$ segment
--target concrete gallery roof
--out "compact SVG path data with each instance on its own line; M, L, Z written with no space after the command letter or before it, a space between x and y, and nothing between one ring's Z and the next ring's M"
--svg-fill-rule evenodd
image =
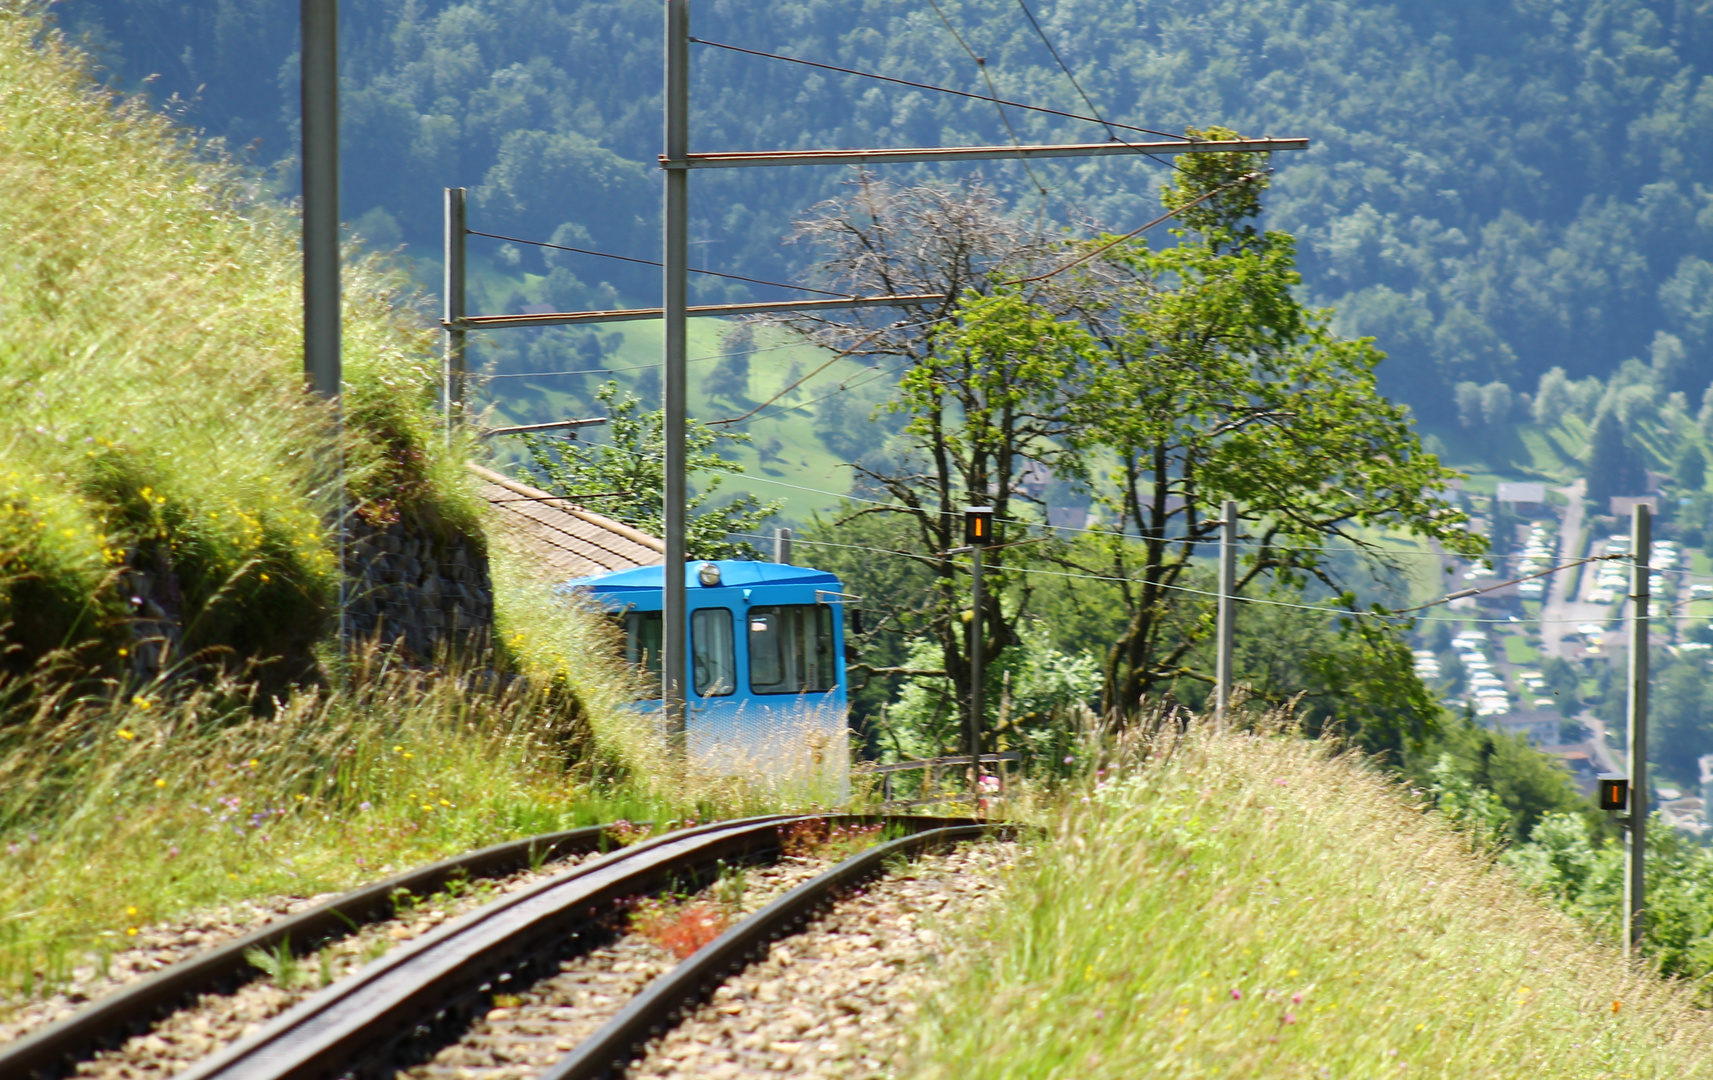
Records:
M478 494L488 503L497 536L538 564L545 577L557 581L658 564L663 560L663 542L622 523L485 468L471 464L470 469L478 479Z

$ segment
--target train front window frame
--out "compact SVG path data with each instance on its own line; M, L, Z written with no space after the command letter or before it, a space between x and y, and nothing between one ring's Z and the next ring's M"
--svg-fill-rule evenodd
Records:
M625 612L623 619L626 661L658 678L662 671L663 615L661 611L633 611Z
M730 696L736 692L736 659L732 612L724 606L696 609L691 615L692 679L696 695L706 697Z
M837 676L832 609L826 604L758 605L747 612L750 692L757 695L821 693L837 689Z

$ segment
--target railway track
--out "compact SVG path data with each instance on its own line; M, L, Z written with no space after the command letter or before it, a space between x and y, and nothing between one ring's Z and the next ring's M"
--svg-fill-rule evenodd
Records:
M445 923L325 988L178 1075L184 1080L296 1080L377 1075L430 1060L435 1051L456 1042L493 1004L544 980L591 979L603 1008L579 1013L583 1028L570 1043L564 1034L509 1033L505 1039L546 1044L554 1061L534 1074L560 1080L608 1075L621 1070L634 1049L778 939L803 925L818 908L895 860L993 832L963 818L777 815L687 828L584 861ZM629 904L641 896L704 888L730 868L773 863L781 855L783 835L806 822L885 824L911 833L862 853L793 887L664 974L606 956ZM0 1076L48 1079L75 1071L75 1063L184 1002L194 992L216 989L246 976L245 952L260 945L312 940L387 902L402 881L397 878L349 895L158 974L0 1051ZM593 851L612 838L597 828L535 839L469 856L500 866L508 859ZM418 871L413 892L460 873L459 859ZM615 976L629 970L628 986L614 985ZM590 1014L601 1021L591 1033Z

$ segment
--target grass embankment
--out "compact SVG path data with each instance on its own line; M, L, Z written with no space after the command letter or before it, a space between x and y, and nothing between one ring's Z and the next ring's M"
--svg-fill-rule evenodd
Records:
M466 658L470 676L341 661L328 641L339 573L328 527L336 508L329 464L342 455L358 514L376 525L399 519L483 544L460 447L444 447L433 410L437 364L424 323L378 265L349 266L346 278L344 445L335 455L328 409L302 390L296 222L160 117L103 92L30 4L0 4L0 249L0 304L8 323L0 344L0 816L0 1001L52 983L91 954L122 947L136 926L209 903L338 888L473 846L602 819L738 812L788 801L789 795L685 780L663 766L662 745L624 709L626 683L601 624L569 609L494 551L501 656ZM136 661L141 592L168 606L185 635L163 678Z
M63 700L50 687L30 699L36 716L0 730L0 1001L52 985L92 956L122 948L135 928L186 910L243 897L308 894L347 886L485 844L601 821L733 816L807 802L783 793L667 769L663 743L623 705L629 675L613 659L609 627L534 585L501 555L502 626L526 674L500 686L492 671L437 673L387 666L349 671L334 689L300 691L273 714L257 714L249 686L216 683L171 702L138 695L125 704Z
M89 80L84 59L43 27L40 4L0 5L0 182L7 199L0 220L0 305L8 324L0 348L0 618L6 648L0 662L17 672L53 650L74 647L90 672L124 678L133 666L130 629L145 588L121 572L147 573L184 631L183 652L205 662L265 659L282 684L310 667L337 591L338 570L327 531L335 509L331 412L303 389L296 219L253 192L253 183L140 104L121 102ZM359 515L379 519L410 514L477 538L476 509L458 474L459 460L434 433L436 367L425 319L411 311L383 266L365 261L346 271L344 460Z
M1307 740L1199 734L1112 769L1063 812L1050 838L1020 862L1007 904L952 952L974 956L925 1015L914 1075L927 1078L1337 1077L1684 1077L1713 1075L1713 1023L1693 1007L1690 991L1635 968L1471 853L1463 837L1375 772Z

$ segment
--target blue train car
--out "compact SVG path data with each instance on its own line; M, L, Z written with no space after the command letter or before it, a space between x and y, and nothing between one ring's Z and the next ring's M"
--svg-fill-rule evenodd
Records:
M687 741L692 761L720 774L790 776L834 786L841 794L848 785L847 697L843 600L849 599L834 574L810 568L757 561L722 560L687 563L685 569L688 616ZM623 625L626 659L659 677L662 634L662 567L656 564L567 582L566 588L585 594L614 613Z

